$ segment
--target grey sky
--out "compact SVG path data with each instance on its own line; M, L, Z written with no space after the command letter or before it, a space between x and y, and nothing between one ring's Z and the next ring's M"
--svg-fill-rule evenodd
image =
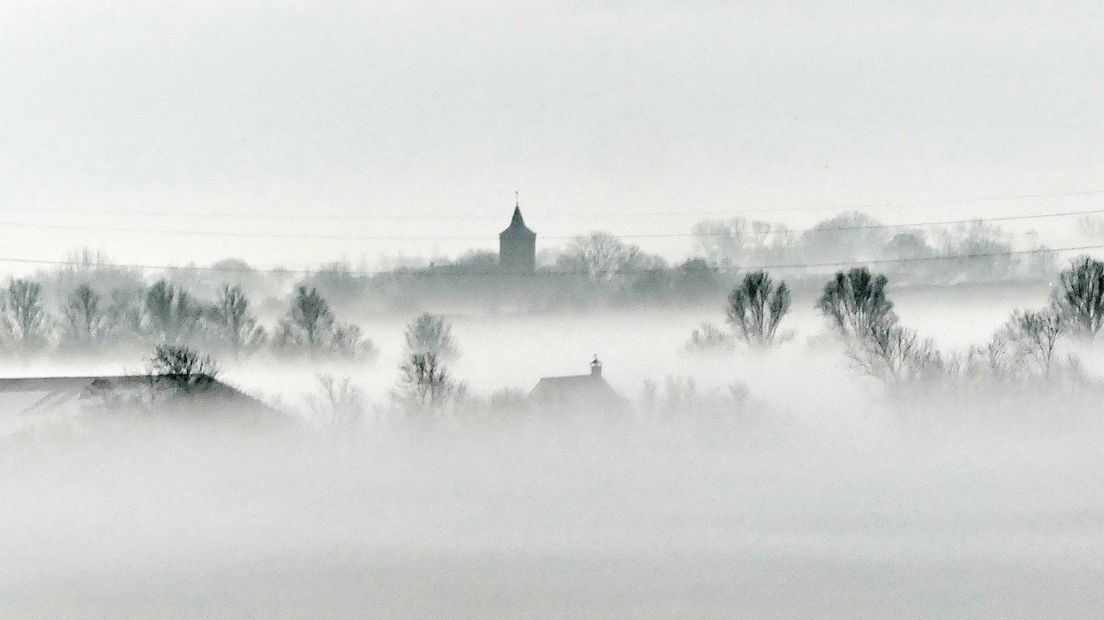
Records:
M684 231L702 211L918 201L1103 188L1104 10L1099 2L1050 4L857 2L853 3L608 2L335 3L185 2L14 3L0 8L0 220L103 226L365 234L494 235L507 223L514 189L519 189L528 221L539 233L566 234L597 228L624 233ZM308 265L325 259L395 252L400 244L325 240L242 240L66 230L23 230L5 225L5 255L55 259L74 246L91 245L126 261L209 261L237 254L259 265ZM887 221L1098 206L1098 201L1051 200L879 212ZM319 213L493 215L491 220L313 222L278 215ZM37 213L27 209L262 212L273 218L204 218ZM488 242L420 242L406 244L408 254L449 253ZM585 212L673 212L673 217L566 217ZM827 213L784 214L777 216L799 226ZM655 251L680 251L669 244L640 242Z

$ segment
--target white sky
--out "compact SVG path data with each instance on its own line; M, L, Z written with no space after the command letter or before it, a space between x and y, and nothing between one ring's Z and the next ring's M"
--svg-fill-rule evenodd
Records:
M455 253L466 246L494 247L493 237L507 224L516 189L528 222L540 234L565 235L599 228L621 234L685 232L702 212L937 200L1104 189L1104 4L913 2L608 2L335 2L134 2L6 3L0 9L0 233L6 238L0 256L57 259L75 247L92 245L123 261L209 262L233 254L260 266L308 266L327 259L395 254ZM14 222L77 226L367 235L487 236L486 242L255 239L22 228ZM875 210L886 222L1100 207L1104 196ZM305 219L317 213L441 215L442 220ZM780 211L775 218L800 226L832 214ZM638 241L645 249L678 254L686 240ZM264 217L186 216L193 213L261 213ZM72 214L121 210L145 215Z

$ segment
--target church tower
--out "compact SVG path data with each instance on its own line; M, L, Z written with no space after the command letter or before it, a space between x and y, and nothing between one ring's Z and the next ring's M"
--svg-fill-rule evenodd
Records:
M501 270L508 273L515 273L530 274L535 272L536 234L525 225L516 196L515 198L515 207L510 226L499 234L500 243L499 264Z

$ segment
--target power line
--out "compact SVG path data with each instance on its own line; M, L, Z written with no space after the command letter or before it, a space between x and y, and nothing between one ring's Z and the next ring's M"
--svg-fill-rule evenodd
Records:
M693 273L738 272L760 270L799 269L884 264L899 264L1037 255L1104 249L1104 244L965 254L941 255L922 257L837 261L833 262L785 263L747 265L731 268L712 268L689 271ZM178 266L173 265L101 262L90 263L70 260L44 260L15 257L0 257L0 263L82 267L90 270L108 268L142 271L178 271L236 273L256 273L310 275L327 272L325 267L316 270L302 269L201 266L192 265ZM455 271L443 266L413 269L408 271L384 270L349 272L355 277L369 277L382 275L439 277L464 276L502 276L514 278L571 275L587 275L591 272L583 270L552 270L523 273L503 271ZM665 271L661 268L615 269L603 272L611 274L651 273Z
M616 212L597 211L548 213L541 214L541 218L707 216L720 216L741 214L834 211L887 208L915 208L927 206L947 206L1023 200L1104 195L1104 189L1093 190L1003 195L944 200L858 203L827 205L787 207L773 207L674 212L670 211ZM114 209L94 210L24 207L5 206L4 211L20 211L40 214L49 213L99 216L219 218L293 219L316 220L445 220L456 221L506 219L500 214L437 215L404 213L274 213L270 211L208 212L185 210Z
M33 222L0 221L0 227L36 228L52 230L77 230L89 232L120 232L136 234L158 234L184 236L243 238L339 240L380 241L494 241L498 236L422 236L336 234L316 233L291 233L232 231L206 231L187 229L159 229L124 227L85 226L70 224L52 224ZM802 229L778 229L769 232L785 232L795 234L823 234L847 231L887 229L901 229L992 222L1023 221L1086 215L1104 214L1104 209L983 218L975 218L895 224L875 224L833 227L817 227ZM622 234L613 236L630 239L688 238L729 236L730 232L702 232L698 233L662 233ZM583 235L541 235L541 238L555 240L571 240Z

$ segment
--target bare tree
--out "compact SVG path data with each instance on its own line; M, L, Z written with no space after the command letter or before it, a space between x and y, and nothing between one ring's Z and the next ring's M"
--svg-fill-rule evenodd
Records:
M1057 313L1048 311L1016 311L1005 326L1005 333L1021 359L1033 362L1040 373L1047 378L1051 375L1056 345L1063 331L1063 320Z
M729 295L726 309L727 321L732 326L737 337L754 349L766 349L774 344L780 323L791 306L791 293L783 281L776 287L768 274L762 270L745 274L742 281Z
M727 332L710 323L702 323L700 328L693 330L690 338L684 346L685 353L692 355L701 355L731 353L734 348L733 337Z
M346 323L335 323L330 340L332 353L341 357L360 360L369 360L377 356L378 352L372 340L363 336L361 328L357 325Z
M1069 323L1075 333L1081 337L1094 338L1104 325L1104 263L1085 256L1072 261L1071 267L1060 274L1061 288L1055 292L1054 303L1057 310Z
M7 292L7 319L14 339L18 346L25 351L31 351L44 345L47 339L50 320L45 310L41 297L41 286L37 283L15 278L10 283Z
M853 360L868 374L887 382L898 384L913 381L937 378L944 369L945 361L931 339L922 339L914 330L897 325L883 323L873 327L868 338L853 342L849 348L849 353Z
M152 387L171 390L175 395L206 389L214 383L219 371L217 364L210 356L204 356L187 346L174 344L159 344L148 362L148 374Z
M203 309L187 292L172 285L163 280L159 280L146 291L144 302L144 313L147 330L156 338L163 342L178 342L186 340L194 335L204 314Z
M451 361L456 359L459 354L452 336L452 325L440 315L422 314L406 326L404 337L408 355L433 354L441 361Z
M432 352L423 354L413 354L402 364L399 391L396 397L406 410L414 412L440 409L455 393L459 386L453 380L445 365Z
M117 341L128 340L137 341L146 330L143 324L143 315L144 297L142 288L111 289L109 304L105 310L106 319L104 331L105 340Z
M80 346L86 346L102 341L106 327L107 317L101 306L101 296L87 284L81 284L72 291L67 297L63 311L66 320L65 331L65 337L68 342Z
M589 235L575 238L570 244L566 252L558 261L558 267L566 271L577 272L583 275L590 281L598 284L612 281L621 273L636 266L642 257L641 251L637 246L628 244L610 234L602 232L594 232Z
M965 377L970 379L1003 380L1010 374L1009 343L1005 333L997 332L985 345L972 347L967 353L964 362L963 372Z
M303 345L307 347L313 354L323 345L329 335L334 323L334 317L326 300L318 293L316 288L312 288L308 291L306 287L299 286L293 299L288 315L291 327L295 329L300 337Z
M885 291L888 281L884 275L873 276L868 269L864 267L853 269L846 273L838 271L833 278L825 287L817 306L821 314L829 318L833 326L845 337L868 338L875 329L896 323L896 316L893 312L893 304L888 298Z
M804 254L808 260L815 261L848 259L858 261L865 258L876 257L889 240L888 230L877 219L858 211L849 211L816 224L801 235Z
M212 321L217 329L220 340L227 345L236 356L242 352L254 350L263 343L265 336L264 328L258 325L256 319L249 310L249 301L240 286L223 285L219 290L216 302L211 310Z
M361 422L368 409L367 399L362 389L352 384L348 376L337 381L332 375L318 374L317 378L320 394L307 396L308 406L322 418L323 425L339 431L351 431Z

